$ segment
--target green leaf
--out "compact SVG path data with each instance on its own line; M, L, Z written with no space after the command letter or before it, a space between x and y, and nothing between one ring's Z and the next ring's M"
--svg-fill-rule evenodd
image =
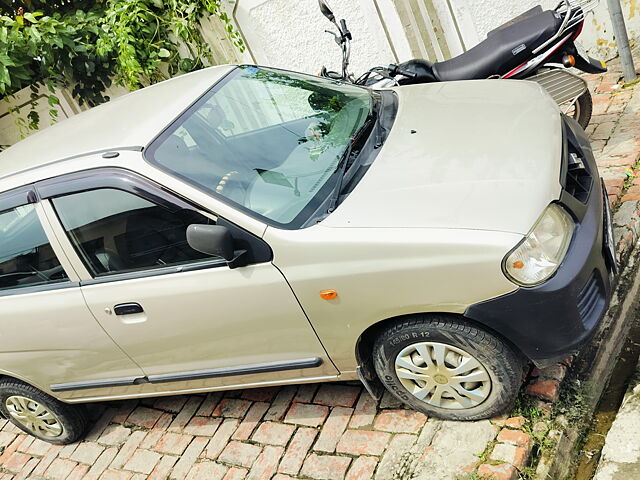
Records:
M162 58L166 58L170 57L170 51L164 48L162 48L158 50L158 57Z

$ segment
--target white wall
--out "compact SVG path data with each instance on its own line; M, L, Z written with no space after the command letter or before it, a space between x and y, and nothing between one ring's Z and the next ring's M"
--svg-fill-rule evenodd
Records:
M238 0L235 17L256 61L264 65L285 68L316 74L320 71L322 65L326 65L329 69L339 71L341 67L341 51L331 35L324 32L325 29L336 29L320 12L317 0ZM393 62L395 59L379 18L373 0L329 0L337 19L345 18L354 38L352 44L351 71L358 74L373 66ZM389 14L393 16L393 9Z

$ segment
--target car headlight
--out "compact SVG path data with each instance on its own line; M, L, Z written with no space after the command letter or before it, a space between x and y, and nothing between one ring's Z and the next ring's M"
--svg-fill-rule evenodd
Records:
M507 277L518 285L527 286L535 286L549 279L556 271L566 255L574 231L574 223L571 217L563 208L556 204L550 204L545 210L529 233L503 260L503 269Z

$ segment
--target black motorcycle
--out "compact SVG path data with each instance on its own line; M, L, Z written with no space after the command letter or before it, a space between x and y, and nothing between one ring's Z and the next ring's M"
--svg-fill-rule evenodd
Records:
M356 78L348 72L352 36L344 19L337 21L326 0L319 0L321 12L337 27L338 33L329 31L343 51L342 73L330 71L323 67L320 75L375 88L382 88L413 84L476 79L519 79L535 81L544 87L565 113L573 117L585 128L590 122L592 111L592 99L585 79L568 71L572 67L587 73L603 73L607 71L606 64L588 56L584 48L576 40L583 30L586 13L597 5L598 0L564 0L553 10L544 10L539 5L490 32L485 40L466 52L449 60L434 63L421 59L413 59L398 65L392 64L386 67L375 67Z

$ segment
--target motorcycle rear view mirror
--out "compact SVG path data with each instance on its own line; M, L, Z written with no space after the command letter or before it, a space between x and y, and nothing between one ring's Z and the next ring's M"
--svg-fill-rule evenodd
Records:
M326 0L318 0L320 9L323 15L331 21L331 22L335 22L335 17Z

